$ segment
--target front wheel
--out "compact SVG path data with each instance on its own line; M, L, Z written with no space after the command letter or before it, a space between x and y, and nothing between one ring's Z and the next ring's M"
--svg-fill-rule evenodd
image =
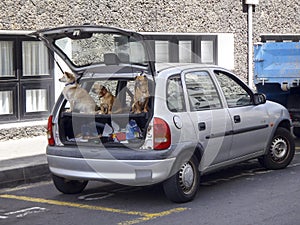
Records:
M294 156L295 152L295 144L294 139L292 135L287 129L279 127L271 141L270 145L269 145L267 154L259 158L259 161L261 165L268 169L282 169L288 166L292 160Z
M200 181L200 174L198 170L199 162L199 160L195 157L197 156L192 156L190 160L184 163L180 166L179 171L163 183L163 188L166 195L168 199L174 202L181 203L187 202L193 200L197 193L199 187Z
M52 179L55 186L59 191L65 194L77 194L82 192L87 185L88 183L88 181L71 180L60 177L53 174L52 175Z

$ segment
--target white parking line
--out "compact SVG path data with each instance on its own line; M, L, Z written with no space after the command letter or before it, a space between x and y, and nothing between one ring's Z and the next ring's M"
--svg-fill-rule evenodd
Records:
M0 190L0 194L4 193L13 192L17 191L24 190L32 188L39 187L47 185L52 184L52 181L42 181L42 182L31 184L26 184L13 188L5 188Z
M4 213L3 216L0 216L0 219L6 219L13 216L17 218L25 217L26 216L30 214L34 214L46 211L48 210L46 208L36 207L30 207L32 208L27 208L15 211Z
M88 201L101 200L109 197L114 196L114 193L104 192L99 192L95 193L84 195L78 197L79 200L84 200Z

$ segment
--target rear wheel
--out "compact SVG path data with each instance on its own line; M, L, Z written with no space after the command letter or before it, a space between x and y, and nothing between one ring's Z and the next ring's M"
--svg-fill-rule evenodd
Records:
M87 185L88 183L88 181L71 180L60 177L53 174L52 175L52 179L55 186L59 191L65 194L74 194L81 193Z
M163 183L163 188L167 198L174 202L181 203L187 202L193 200L197 193L199 187L200 179L200 174L198 170L199 163L198 159L194 156L192 156L190 160L184 163L180 166L179 171Z
M292 135L287 129L279 127L271 141L267 154L259 158L259 161L261 165L268 169L281 169L287 167L293 158L294 157L295 149L295 145L294 140Z

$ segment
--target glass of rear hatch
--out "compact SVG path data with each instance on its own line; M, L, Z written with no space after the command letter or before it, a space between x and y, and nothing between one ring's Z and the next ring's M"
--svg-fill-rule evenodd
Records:
M73 65L77 67L81 67L98 64L114 65L122 63L135 64L140 64L144 65L147 61L146 52L142 40L138 40L131 36L115 32L110 33L108 32L83 32L80 30L74 30L70 33L65 33L65 35L58 38L54 40L54 44L56 48L64 54Z

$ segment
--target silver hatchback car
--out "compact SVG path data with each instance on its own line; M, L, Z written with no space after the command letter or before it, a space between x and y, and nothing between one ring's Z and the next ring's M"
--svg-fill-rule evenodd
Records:
M269 169L279 169L287 167L293 158L295 150L294 140L291 134L291 123L289 113L283 106L266 100L265 95L255 93L231 72L216 66L196 64L156 64L148 42L141 34L116 28L86 25L40 30L33 34L45 42L47 46L61 57L67 64L79 83L93 99L96 105L94 113L85 113L70 109L70 103L63 94L59 97L49 118L47 157L55 186L59 191L69 194L82 192L89 180L110 181L127 185L143 186L161 183L167 197L173 202L186 202L192 200L197 193L200 181L200 175L247 160L258 158L261 165ZM103 87L108 90L114 100L111 106L101 92ZM147 82L139 83L136 77L143 77ZM106 106L111 107L110 110L102 110ZM147 91L141 92L141 85ZM77 104L85 104L84 99Z

